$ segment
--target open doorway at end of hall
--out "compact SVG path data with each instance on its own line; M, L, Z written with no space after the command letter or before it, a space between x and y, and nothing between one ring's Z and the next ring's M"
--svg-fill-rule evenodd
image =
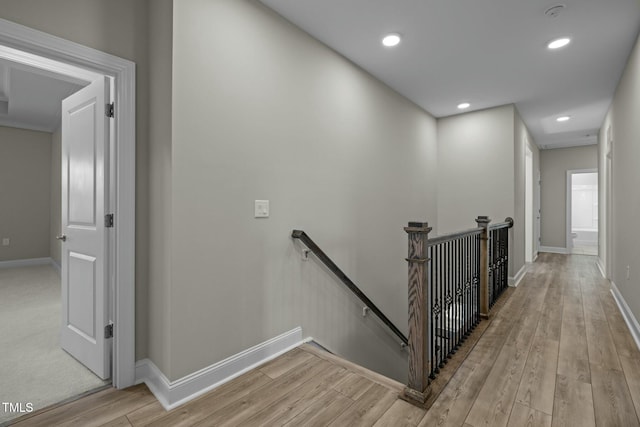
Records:
M572 254L598 256L598 250L598 174L597 169L589 169L585 170L567 171L567 251Z

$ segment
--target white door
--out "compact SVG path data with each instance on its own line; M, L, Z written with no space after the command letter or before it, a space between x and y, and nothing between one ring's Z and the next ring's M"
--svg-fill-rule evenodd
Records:
M109 81L105 78L96 81L62 101L62 236L58 236L62 241L62 316L61 347L104 380L111 376L111 338L105 338L105 328L108 324L107 236L104 217L107 209L107 174L109 119L105 114L106 104L110 98Z

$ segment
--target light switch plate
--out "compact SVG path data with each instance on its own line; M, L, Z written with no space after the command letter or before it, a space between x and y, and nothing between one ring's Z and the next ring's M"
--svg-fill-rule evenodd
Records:
M9 246L10 244L10 238L3 238L2 241L2 246Z
M254 210L254 214L255 218L268 218L269 216L269 200L255 200Z

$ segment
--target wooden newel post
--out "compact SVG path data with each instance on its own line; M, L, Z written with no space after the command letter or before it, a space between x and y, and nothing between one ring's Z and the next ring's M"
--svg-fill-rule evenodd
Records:
M486 216L479 216L476 220L478 227L482 227L483 231L481 235L480 246L480 317L487 319L489 316L489 285L488 254L488 243L489 239L488 232L488 226L491 220Z
M429 341L428 336L430 316L430 308L427 303L429 289L428 262L427 245L428 233L432 230L426 222L410 222L405 230L408 234L408 291L409 300L408 311L409 326L408 331L408 355L409 368L408 385L405 389L402 398L418 405L424 405L430 393L429 374L430 370L429 355Z

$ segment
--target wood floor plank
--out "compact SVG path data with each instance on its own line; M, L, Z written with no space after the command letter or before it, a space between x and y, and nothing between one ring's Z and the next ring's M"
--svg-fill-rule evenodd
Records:
M517 390L520 383L526 360L526 353L518 351L517 347L511 344L506 344L499 355L486 381L466 418L465 422L476 427L485 426L499 427L507 425L511 408L514 402Z
M333 389L341 393L352 400L357 400L369 390L375 383L368 379L354 373L346 373L340 381L333 386Z
M314 398L321 394L326 392L338 383L347 373L345 368L335 365L331 365L330 367L315 377L303 383L298 387L286 395L261 410L256 412L250 417L242 421L242 425L246 427L282 425L289 421L307 408L312 402Z
M147 405L129 413L126 415L129 421L133 427L137 427L147 425L152 422L166 415L167 413L164 408L158 400L157 400Z
M600 365L591 364L592 376L592 382L593 400L595 411L596 426L616 426L633 427L640 426L640 422L636 413L623 372L611 369L607 369Z
M314 427L325 427L355 402L334 390L330 390L314 399L313 403L289 422L284 425L287 427L299 426Z
M525 405L516 402L513 406L508 423L508 427L551 427L552 420L552 416L543 412L531 408Z
M556 377L559 342L547 339L541 336L535 337L528 356L523 376L517 392L516 401L531 408L545 413L551 416L553 411L555 385Z
M143 426L152 424L158 427L183 427L190 426L211 414L214 410L226 407L234 402L242 399L249 394L257 390L274 381L262 373L258 370L253 370L223 385L193 401L185 405L165 413L159 418L152 412L148 414L148 418L143 418L143 413L136 416L136 426L141 425Z
M559 349L558 368L557 370L558 374L587 383L591 382L590 373L586 333L583 309L581 301L581 296L579 293L575 298L581 303L569 302L565 297L563 307L562 325Z
M591 427L595 426L595 417L594 413L592 392L590 384L562 375L557 375L556 388L554 399L554 407L552 421L552 427Z
M350 371L358 374L397 393L403 393L405 385L399 382L352 362L326 351L324 351L310 344L303 344L300 349L332 363L337 364L346 368Z
M630 358L624 357L620 357L621 363L630 394L636 410L636 414L640 416L640 357L634 357Z
M60 424L62 426L78 426L85 427L100 426L108 423L150 403L156 400L154 396L149 392L145 393L133 393L126 398L121 399L91 410L85 412Z
M622 370L621 366L619 362L615 344L609 328L607 318L602 308L599 295L600 293L593 282L587 279L582 279L581 284L583 295L583 301L589 362L592 364L597 364L609 369Z
M563 298L561 289L557 282L553 281L551 284L544 301L544 309L541 314L536 334L545 338L556 341L560 341L560 336L562 320L562 316Z
M213 412L209 416L192 425L203 426L208 426L212 425L221 426L234 426L241 425L243 421L251 417L255 412L260 411L288 394L307 381L320 374L330 368L332 364L324 360L311 360L299 366L293 370L245 396L242 400L236 400L222 408Z
M415 427L422 419L425 415L426 411L402 400L396 400L392 405L373 426L376 427Z
M312 355L297 348L296 348L269 362L258 368L262 373L273 379L277 378L301 364L309 360Z
M586 331L588 351L588 357L591 364L596 364L609 369L621 370L621 367L613 338L610 332L607 321L596 317L592 318L587 313L586 326Z
M22 427L48 427L52 425L58 425L85 414L124 400L135 399L137 395L152 396L150 392L143 384L123 390L109 389L88 396L84 398L50 410L46 410L29 418L18 420L14 425Z
M103 424L99 427L132 427L132 426L127 417L123 415L123 416Z
M338 427L347 426L353 427L364 426L372 426L393 404L398 399L397 394L391 391L387 388L376 384L365 395L348 408L329 425Z

